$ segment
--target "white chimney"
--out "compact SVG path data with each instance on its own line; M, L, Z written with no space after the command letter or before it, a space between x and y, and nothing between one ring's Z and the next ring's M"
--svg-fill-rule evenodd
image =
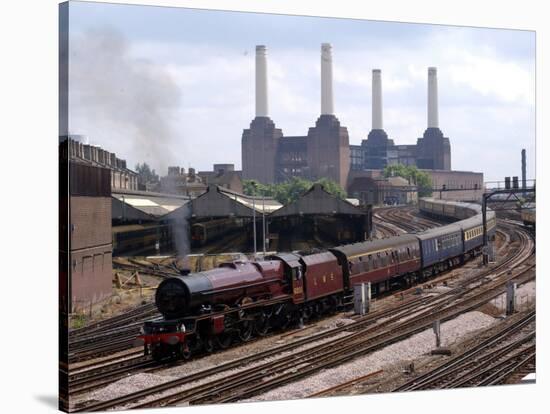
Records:
M428 128L439 128L438 117L438 102L437 79L437 69L434 67L429 67L428 70Z
M268 117L268 104L267 91L268 87L267 74L267 61L266 57L267 51L266 47L262 45L258 45L256 48L256 117Z
M383 129L382 106L382 96L381 73L381 69L373 69L372 74L372 129Z
M333 115L334 111L333 106L332 67L332 46L328 43L323 43L321 46L321 115Z

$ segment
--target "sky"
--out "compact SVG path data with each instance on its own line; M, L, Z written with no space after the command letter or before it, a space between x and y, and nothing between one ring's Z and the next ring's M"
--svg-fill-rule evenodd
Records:
M535 176L535 33L528 31L295 16L97 3L71 2L69 16L69 133L85 135L88 142L102 147L127 160L130 168L145 160L163 176L171 165L210 171L214 163L234 163L238 170L241 166L241 135L255 116L254 85L255 45L266 45L268 50L269 116L286 136L305 135L320 115L320 47L325 41L333 45L334 108L341 125L347 127L351 144L360 144L371 129L371 70L382 69L383 119L384 129L396 144L414 144L427 127L427 68L434 65L438 70L439 126L451 142L452 170L485 172L485 181L503 180L504 176L521 176L521 148L527 150L528 178Z

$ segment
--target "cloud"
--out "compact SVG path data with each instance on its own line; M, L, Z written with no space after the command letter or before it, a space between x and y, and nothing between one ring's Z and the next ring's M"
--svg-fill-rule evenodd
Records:
M358 144L368 135L371 123L371 69L382 68L384 128L397 144L413 144L426 128L427 66L438 66L440 114L440 127L451 140L453 169L487 171L487 177L509 175L521 148L528 147L528 156L534 160L534 55L505 53L507 44L501 42L497 31L477 37L464 30L434 27L408 44L406 36L381 42L337 46L334 40L334 81L335 111L342 124L348 128L351 143ZM215 43L135 41L106 56L114 61L108 64L97 40L92 42L88 57L76 67L89 75L113 71L92 96L105 93L110 101L102 109L92 105L93 111L80 109L78 113L80 121L91 112L95 113L91 120L79 124L98 134L94 139L114 138L89 125L100 117L101 128L108 127L119 139L139 144L124 146L121 156L138 161L149 161L145 152L139 148L155 128L147 121L146 134L133 128L131 112L151 121L142 105L157 97L155 113L169 138L169 153L163 161L207 170L216 162L231 162L240 167L242 129L247 128L254 115L254 39L242 39L242 45ZM320 114L320 43L315 47L307 47L297 42L291 46L268 47L269 89L270 116L285 135L305 135ZM138 81L137 91L124 93L122 98L110 90L112 82L131 89ZM98 57L103 61L98 67L92 62ZM529 166L530 175L534 175L534 164ZM104 146L108 149L114 145L107 141ZM79 99L87 97L80 92Z

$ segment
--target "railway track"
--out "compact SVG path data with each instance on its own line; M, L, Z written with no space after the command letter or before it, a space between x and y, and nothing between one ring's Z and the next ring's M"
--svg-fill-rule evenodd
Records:
M411 380L395 389L394 391L403 391L467 387L498 384L503 382L519 369L535 361L535 311L533 310L497 332L477 345L458 355L426 373Z
M385 319L387 323L389 317L392 321L391 315L395 315L395 318L403 318L405 314L413 312L419 312L423 309L429 310L432 305L435 310L438 304L440 309L443 305L443 301L434 300L434 304L430 305L430 299L426 298L421 300L415 301L414 305L408 303L407 308L402 308L385 310L386 314L374 314L369 315L370 319L358 318L359 325L351 327L347 326L339 330L333 330L312 336L303 342L297 341L292 343L290 349L295 349L300 346L304 346L311 341L326 339L345 330L349 330L354 331L363 329L362 326L375 325L378 319ZM118 368L114 365L109 370L103 370L102 374L100 369L93 375L88 376L90 380L86 386L86 379L80 378L81 383L75 382L77 392L84 392L87 386L94 388L113 381L126 373L136 370L140 370L155 369L155 367L139 366L136 360L136 366L124 368L122 367ZM211 375L231 369L231 365L227 366L224 364L223 366L194 375L186 379L182 384L188 384L192 381L202 378L204 379ZM267 358L267 356L262 353L254 356L249 360L241 360L232 362L234 368L243 366L247 364ZM510 259L499 266L510 266L514 265L511 260L515 255L511 254ZM173 402L160 401L157 405L173 404ZM285 349L274 349L275 354L285 352ZM203 401L200 398L192 401L193 403L209 402ZM498 267L493 267L487 273L498 271ZM83 410L95 410L94 406L88 406ZM114 402L112 407L116 407L118 403ZM512 241L512 237L508 237L508 241ZM469 283L477 283L473 279ZM78 391L80 386L83 391ZM487 275L478 277L481 279ZM133 396L139 400L139 396ZM162 392L162 390L158 390L155 392ZM508 232L501 233L508 235ZM152 394L155 391L150 390ZM97 408L101 410L106 408ZM177 385L172 384L175 388ZM147 396L147 392L143 395Z
M242 359L237 360L154 387L113 400L78 408L83 411L93 411L116 407L123 404L135 404L145 397L181 387L190 385L195 381L219 374L227 374L222 381L215 380L155 399L139 406L156 406L177 404L183 402L194 404L209 402L223 402L240 400L288 382L294 381L328 367L337 365L429 328L435 319L444 321L481 306L502 293L508 280L520 278L528 269L508 275L508 268L517 266L530 257L534 246L529 243L529 237L525 235L521 246L502 263L467 279L458 286L442 295L423 298L403 309L397 308L385 311L385 314L375 313L357 319L355 323L318 334ZM243 367L276 355L283 355L275 361L269 361L247 368ZM345 331L349 333L339 338L330 338ZM314 343L328 338L328 342L318 344ZM305 345L311 346L304 350L296 350ZM375 323L379 319L384 319L384 323ZM416 316L407 319L412 313ZM235 374L234 369L241 367ZM486 280L490 274L491 281Z
M69 392L71 396L84 393L99 388L115 381L133 372L159 366L149 357L145 357L141 348L137 353L131 354L129 358L120 359L116 361L91 368L85 370L71 371L69 377Z
M392 208L387 208L379 209L376 214L387 223L400 228L409 233L415 233L442 225L440 222L433 221L417 215L413 215L414 207L400 207L398 208L394 207Z

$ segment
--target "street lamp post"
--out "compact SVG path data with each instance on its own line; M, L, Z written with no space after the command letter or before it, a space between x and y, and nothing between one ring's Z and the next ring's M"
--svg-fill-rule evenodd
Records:
M265 242L265 195L262 195L262 228L263 238L264 258L265 256L265 249L266 251Z
M253 210L253 236L254 252L254 256L255 258L257 253L256 242L256 213L255 200L254 196L252 196Z

